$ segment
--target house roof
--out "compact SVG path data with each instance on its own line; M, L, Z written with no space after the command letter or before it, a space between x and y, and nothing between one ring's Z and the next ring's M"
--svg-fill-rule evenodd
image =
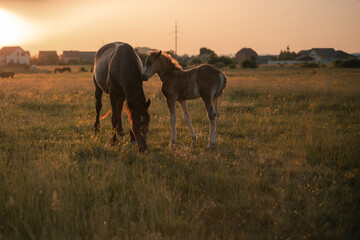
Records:
M309 55L309 54L311 50L302 50L297 54L300 56Z
M293 60L304 61L311 61L315 59L307 55L301 55L297 57Z
M0 50L0 55L5 56L3 55L8 55L15 51L15 50L20 49L23 51L25 51L19 46L13 46L9 47L4 47L1 49Z
M258 56L258 55L255 51L250 48L242 48L241 50L236 53L235 57L239 57L237 56L241 55L248 57L253 56Z
M63 51L63 57L73 57L77 58L80 57L79 51Z
M322 59L331 59L335 58L336 52L334 48L312 48L313 51Z
M57 51L39 51L39 57L43 56L44 57L50 56L57 55Z
M345 52L341 50L340 50L336 51L336 53L335 58L338 59L347 59L353 57L354 57L354 56Z

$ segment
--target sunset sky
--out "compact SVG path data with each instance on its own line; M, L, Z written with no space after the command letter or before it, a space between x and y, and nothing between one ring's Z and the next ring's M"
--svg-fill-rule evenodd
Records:
M178 54L198 54L201 47L210 48L220 55L225 54L234 54L243 47L251 47L260 54L277 54L288 46L293 52L318 47L330 47L351 53L360 52L360 0L224 0L183 0L179 1L165 0L0 0L0 47L15 45L20 45L26 50L30 50L31 55L37 55L39 50L57 50L59 55L64 50L96 51L103 43L118 41L126 42L134 46L145 46L165 50L174 49L174 26L176 20L179 27Z

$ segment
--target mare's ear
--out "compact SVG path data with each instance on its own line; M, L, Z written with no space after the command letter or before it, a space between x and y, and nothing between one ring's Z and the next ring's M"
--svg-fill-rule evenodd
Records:
M151 102L149 98L146 103L146 108L149 108Z
M156 57L159 57L162 53L161 49L156 55Z

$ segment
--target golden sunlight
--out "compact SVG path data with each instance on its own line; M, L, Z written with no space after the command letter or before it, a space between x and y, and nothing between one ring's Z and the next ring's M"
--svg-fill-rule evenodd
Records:
M2 33L0 37L0 46L9 45L17 45L22 44L26 42L31 39L34 35L35 34L31 32L32 29L29 23L28 24L25 20L18 16L10 12L3 9L0 9L0 28L2 32Z

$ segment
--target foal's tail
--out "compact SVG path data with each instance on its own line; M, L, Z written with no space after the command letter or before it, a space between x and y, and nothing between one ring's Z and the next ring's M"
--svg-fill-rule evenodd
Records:
M103 120L107 118L108 116L112 111L111 107L110 110L104 115L100 117L100 120Z
M214 96L217 97L221 95L223 91L226 86L226 77L223 73L219 73L220 82L219 83L219 87L216 91Z

